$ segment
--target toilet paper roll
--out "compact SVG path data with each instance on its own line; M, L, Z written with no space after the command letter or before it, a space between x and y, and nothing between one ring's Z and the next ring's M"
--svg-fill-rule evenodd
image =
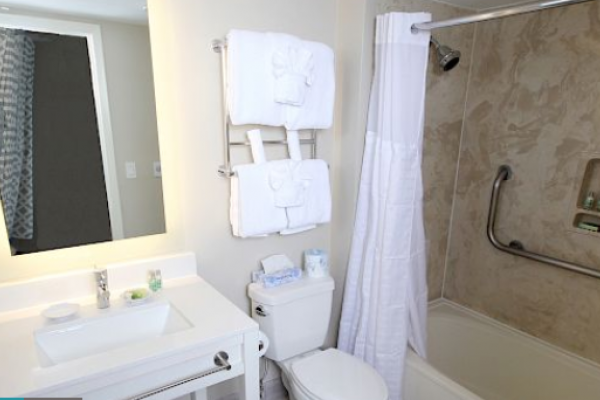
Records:
M263 357L266 353L268 349L269 345L269 340L267 336L261 331L259 331L259 357Z

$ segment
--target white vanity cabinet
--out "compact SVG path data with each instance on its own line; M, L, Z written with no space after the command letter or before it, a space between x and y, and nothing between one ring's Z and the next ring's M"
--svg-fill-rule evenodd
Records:
M58 389L36 392L35 396L54 397L81 397L85 400L132 399L142 399L161 400L173 399L205 389L210 386L243 375L246 379L246 399L258 400L258 376L251 373L252 366L250 360L253 354L244 354L245 349L251 350L253 342L258 345L254 332L219 339L211 343L190 350L183 353L138 366L124 368L121 372L110 373L78 383L68 384ZM216 368L214 361L215 354L225 352L229 358L230 369L209 373Z
M69 321L49 322L40 315L40 311L57 300L55 292L62 287L76 287L87 282L91 271L49 278L48 282L36 281L36 290L45 292L47 304L0 313L0 397L73 398L81 397L85 400L166 400L197 392L197 400L204 400L204 388L237 377L243 381L241 398L248 400L259 400L259 361L258 324L195 274L195 259L187 253L177 262L169 258L170 265L178 263L177 267L163 269L165 287L159 294L143 304L131 306L119 297L119 293L132 285L132 277L146 276L146 265L142 262L108 270L113 283L113 302L108 310L97 310L94 296L87 296L78 300L82 306L78 316ZM16 294L24 287L0 287L0 301ZM156 319L164 318L165 323L156 329Z

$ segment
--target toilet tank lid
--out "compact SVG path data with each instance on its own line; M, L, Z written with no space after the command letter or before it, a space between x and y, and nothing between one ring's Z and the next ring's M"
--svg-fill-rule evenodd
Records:
M334 290L334 281L330 276L319 278L311 278L305 277L295 282L283 285L273 288L265 288L261 283L253 283L249 285L248 290L249 297L256 302L268 305L279 305L291 302L299 299L317 294Z

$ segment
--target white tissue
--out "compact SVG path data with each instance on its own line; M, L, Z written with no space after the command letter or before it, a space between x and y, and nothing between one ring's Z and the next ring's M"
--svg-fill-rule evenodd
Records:
M261 262L263 269L266 274L271 274L285 269L294 267L293 263L287 256L283 255L274 255L261 260Z

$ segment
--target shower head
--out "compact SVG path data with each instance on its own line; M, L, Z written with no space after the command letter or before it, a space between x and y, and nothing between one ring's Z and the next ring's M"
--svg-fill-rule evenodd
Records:
M451 48L445 45L441 45L435 38L431 37L431 42L435 47L437 55L438 63L440 67L444 72L449 71L458 65L461 55L460 51Z

